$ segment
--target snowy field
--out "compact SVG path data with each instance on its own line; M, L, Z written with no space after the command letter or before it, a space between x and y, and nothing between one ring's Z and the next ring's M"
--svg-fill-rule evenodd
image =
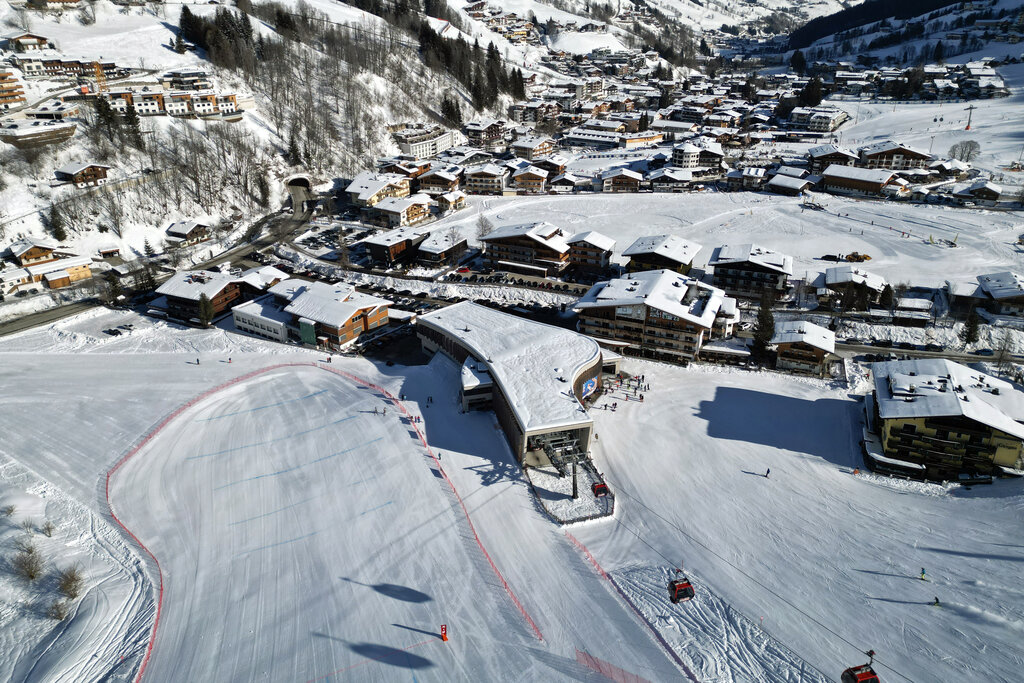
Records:
M97 680L139 666L162 575L163 608L145 680L604 680L578 662L578 650L652 681L826 681L874 647L884 662L914 680L1014 681L1022 663L1018 637L1024 625L1024 593L1018 587L1024 533L1014 519L1024 507L1020 481L969 490L854 476L858 405L841 387L782 376L626 363L653 385L643 404L618 400L619 411L597 411L596 461L617 496L616 518L562 530L546 518L517 468L491 413L459 413L457 366L441 357L422 367L378 366L364 359L339 359L316 368L321 355L212 330L184 330L119 312L95 312L0 340L0 376L7 387L0 416L8 467L0 500L16 495L26 514L42 519L39 492L91 510L44 510L64 528L87 519L96 530L76 552L88 553L90 582L74 618L114 625L87 638L57 636L46 651L72 675L30 671L23 680ZM110 502L116 515L160 561L161 574L137 547L105 565L93 537L128 543L112 530L101 483L110 468L161 421L205 391L263 369L184 408L111 477ZM0 671L21 671L48 634L42 617L26 642L0 656ZM665 599L665 581L682 561L699 591L695 601L674 607ZM404 398L426 441L382 394L328 370L346 370ZM112 339L99 330L130 322L135 331ZM85 664L98 652L110 668ZM439 641L440 624L448 624L450 642ZM926 566L931 584L914 578ZM7 580L0 590L25 590ZM937 594L945 607L928 606Z
M617 521L572 531L665 629L667 639L693 659L708 680L779 680L766 673L744 673L746 650L764 629L834 681L842 669L865 658L857 651L878 650L882 680L901 680L895 670L914 681L1017 681L1024 656L1019 640L1024 624L1024 595L1019 582L1024 534L1018 519L1024 508L1024 483L1008 480L970 490L852 474L859 461L859 407L841 387L769 373L729 372L706 367L683 369L630 361L626 370L646 374L652 387L643 403L619 401L619 411L593 411L600 439L594 444L598 463L618 497ZM680 608L649 598L655 587L663 589L667 562L680 563L712 593ZM722 640L733 657L719 656L701 667L701 660ZM736 625L717 641L703 636L731 623ZM728 660L731 674L715 668ZM923 566L931 582L918 579ZM937 595L944 607L929 605Z
M716 245L751 242L794 256L794 277L800 279L835 265L820 258L826 254L859 252L873 257L863 267L892 281L925 286L940 286L948 279L973 279L977 274L1024 267L1024 252L1016 245L1018 234L1024 231L1024 214L874 201L863 201L827 196L819 197L827 211L803 210L798 199L755 193L715 193L711 194L667 194L556 196L505 199L477 198L472 200L474 210L442 222L472 227L481 212L497 226L546 220L565 229L569 234L593 229L614 238L616 258L640 235L673 234L703 245L693 264L703 268ZM941 245L941 239L956 240L956 248Z

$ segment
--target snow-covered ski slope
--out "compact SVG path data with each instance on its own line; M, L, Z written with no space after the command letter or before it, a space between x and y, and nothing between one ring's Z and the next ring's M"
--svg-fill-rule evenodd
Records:
M126 322L129 314L105 312L57 323L61 334L32 331L0 341L0 376L8 388L0 413L7 454L98 512L105 512L104 475L142 437L195 396L263 369L184 408L111 476L112 511L160 561L160 571L147 559L145 575L154 588L164 579L160 622L143 680L605 680L576 661L579 650L651 681L831 681L869 647L913 681L956 680L1014 681L1023 660L1018 637L1024 625L1024 594L1019 587L1024 499L1019 481L968 491L854 475L858 405L843 388L781 375L716 372L628 362L653 385L642 405L617 396L619 412L597 410L596 459L618 497L617 519L561 530L546 519L524 482L491 413L459 413L456 365L442 357L414 368L338 358L326 368L310 364L322 356L225 334L141 322L125 339L93 335L96 329ZM139 664L139 650L109 638L56 639L50 651L68 660L87 659L103 645L108 659L123 653ZM104 600L114 583L91 586L78 613L98 621L122 617L120 606ZM695 601L674 607L667 601L665 582L681 560L699 590ZM422 421L411 425L382 393L330 370L345 370L385 389ZM450 642L438 640L440 624L448 624ZM60 680L36 673L18 680ZM914 578L926 566L931 583ZM945 608L927 606L939 594Z
M610 395L619 405L618 411L593 410L599 436L594 449L620 504L616 522L572 531L665 629L670 641L692 654L705 680L800 680L777 677L753 656L763 616L763 629L835 681L843 668L866 658L857 651L878 650L882 680L945 681L1016 681L1024 658L1019 639L1024 625L1024 593L1019 580L1024 554L1024 481L1008 480L967 490L865 475L859 453L860 403L852 400L844 387L772 373L752 373L696 366L686 369L631 361L629 371L646 374L652 386L641 403ZM681 609L651 595L666 583L668 559L680 563L709 590ZM731 656L709 656L715 647ZM931 580L920 581L922 566ZM930 606L936 595L944 607Z

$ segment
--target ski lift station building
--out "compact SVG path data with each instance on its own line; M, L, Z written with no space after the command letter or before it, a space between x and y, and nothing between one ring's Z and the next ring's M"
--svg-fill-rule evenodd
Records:
M464 410L493 408L515 456L522 463L530 450L542 450L541 443L571 443L577 452L588 453L593 431L593 422L582 402L601 387L602 371L617 373L620 356L602 349L593 339L572 331L507 314L470 302L462 302L419 317L416 330L426 353L442 352L462 366L460 396Z

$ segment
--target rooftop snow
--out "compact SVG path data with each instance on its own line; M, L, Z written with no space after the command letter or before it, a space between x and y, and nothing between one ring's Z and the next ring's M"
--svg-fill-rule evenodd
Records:
M230 283L234 282L238 279L228 273L200 270L198 271L181 271L176 273L156 290L158 294L169 297L173 297L195 301L199 301L203 293L212 300Z
M855 160L858 156L848 149L839 147L834 144L826 144L824 145L814 147L808 150L808 155L813 158L835 154L841 154Z
M759 245L749 243L736 245L724 245L715 249L708 264L712 267L724 265L748 262L778 271L792 276L793 268L792 257L759 246Z
M495 230L482 238L484 242L500 239L515 237L527 237L536 241L544 246L560 253L568 251L569 247L560 228L547 222L540 222L529 224L523 224L504 226Z
M9 246L9 250L12 255L17 258L33 248L38 248L48 250L55 250L59 248L57 244L48 240L44 240L31 237L24 237L14 242Z
M825 285L842 285L849 282L857 284L863 284L875 291L882 291L887 284L885 279L880 276L868 272L856 266L848 264L827 269L825 273Z
M274 296L291 299L284 310L300 318L305 318L327 325L340 328L361 310L391 304L388 300L357 292L353 286L338 283L333 285L317 281L312 282L293 279L289 279L279 283L269 290Z
M485 364L492 377L501 389L524 432L589 424L591 419L577 399L571 395L572 381L579 372L601 358L600 348L594 340L570 331L503 313L466 301L421 316L416 323L434 328L460 341L477 359Z
M654 270L637 273L630 277L615 279L595 284L573 307L577 311L586 309L613 306L631 306L643 304L709 329L727 299L723 291L692 278L667 270Z
M830 330L806 321L780 321L775 324L774 335L771 340L771 344L804 343L829 353L835 353L835 334Z
M1017 420L1024 420L1024 395L1007 382L960 364L944 359L918 359L875 363L871 367L874 378L880 418L884 419L962 416L1024 440L1024 426Z
M110 169L111 167L99 164L88 162L73 162L55 170L55 173L70 175L74 175L90 167L94 166L99 168Z
M596 231L587 231L573 235L567 240L567 244L571 245L579 243L586 243L604 251L613 251L615 244L615 240L603 234Z
M656 254L688 266L703 246L689 241L675 235L655 235L640 237L635 242L622 252L624 256L636 256L648 254Z
M836 164L830 164L822 174L825 179L832 178L836 178L866 182L884 184L888 182L896 175L896 171L892 170L863 168Z
M1024 277L1016 273L1006 271L977 276L982 289L994 299L999 300L1004 299L1024 297Z

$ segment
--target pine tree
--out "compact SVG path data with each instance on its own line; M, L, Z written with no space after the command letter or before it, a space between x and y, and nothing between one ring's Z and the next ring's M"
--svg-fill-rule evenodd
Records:
M256 186L259 197L258 201L261 208L269 208L271 191L270 185L265 173L259 173L256 177Z
M886 310L891 311L894 303L894 294L892 286L887 283L880 294L879 305Z
M770 291L765 290L762 295L753 333L753 350L755 355L762 356L766 353L774 334L775 325L772 310L772 296Z
M51 205L47 223L47 227L52 237L59 242L65 241L67 237L63 216L56 205Z
M180 32L179 32L176 37L174 44L174 51L179 54L183 54L186 50L185 43Z
M979 340L979 317L975 309L972 308L963 328L958 336L965 347Z
M287 155L288 165L297 166L302 164L302 157L300 149L296 139L294 127L289 137Z
M790 62L790 66L793 71L799 75L803 75L806 69L807 64L806 59L801 51L797 49L792 56Z
M213 303L205 293L200 295L199 306L199 319L203 326L209 326L215 315L215 311Z
M138 150L144 150L144 143L141 131L140 119L134 105L128 105L125 113L124 124L127 129L126 133L130 143Z
M156 254L155 250L147 238L144 241L143 252L147 258L152 258Z

